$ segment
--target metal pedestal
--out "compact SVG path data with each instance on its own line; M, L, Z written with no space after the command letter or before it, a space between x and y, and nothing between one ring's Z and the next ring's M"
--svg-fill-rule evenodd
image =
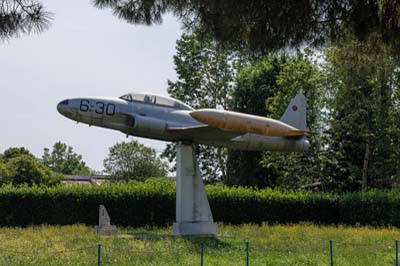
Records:
M176 195L176 222L173 226L173 235L217 235L217 224L213 222L213 219L202 179L200 175L199 168L195 155L193 144L189 144L177 143Z

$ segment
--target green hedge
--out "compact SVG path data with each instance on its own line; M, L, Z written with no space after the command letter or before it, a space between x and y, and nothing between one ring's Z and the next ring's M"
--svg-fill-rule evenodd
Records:
M110 214L113 224L121 226L161 226L173 224L175 216L175 189L173 183L154 181L144 183L118 184L99 186L61 186L46 188L31 187L15 188L8 186L0 188L0 226L24 226L38 224L68 224L81 223L94 226L98 220L98 205L105 205ZM372 191L364 194L358 193L338 194L294 192L271 190L254 190L246 188L230 188L222 186L208 186L206 187L215 221L231 224L252 223L295 223L301 221L306 221L321 224L353 224L380 226L389 225L400 226L400 193L396 191L383 192L379 191Z

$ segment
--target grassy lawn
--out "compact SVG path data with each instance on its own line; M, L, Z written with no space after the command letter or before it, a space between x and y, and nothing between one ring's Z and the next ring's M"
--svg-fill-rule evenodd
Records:
M241 226L231 226L219 225L220 236L216 238L182 238L162 237L171 233L171 228L158 228L120 229L118 236L100 236L95 234L92 228L81 225L67 226L43 226L27 228L0 228L0 265L97 265L97 244L101 242L101 265L200 265L200 243L204 242L205 249L204 266L213 265L246 265L246 240L249 240L249 265L329 265L329 240L333 239L334 265L352 266L357 265L395 265L395 239L400 239L400 230L392 228L339 227L302 224L287 226L280 225L268 226L245 225ZM131 235L147 236L138 240Z

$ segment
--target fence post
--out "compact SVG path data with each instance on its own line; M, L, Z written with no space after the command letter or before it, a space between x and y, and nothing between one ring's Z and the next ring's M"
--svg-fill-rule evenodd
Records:
M398 245L399 241L397 239L395 242L395 252L396 262L396 266L399 266L399 262L398 251Z
M330 266L333 266L333 242L334 241L330 240Z
M97 251L97 265L100 266L101 266L101 246L100 242L97 246L98 250Z
M201 242L201 266L204 266L204 242Z
M246 241L246 266L249 266L249 243L250 242Z

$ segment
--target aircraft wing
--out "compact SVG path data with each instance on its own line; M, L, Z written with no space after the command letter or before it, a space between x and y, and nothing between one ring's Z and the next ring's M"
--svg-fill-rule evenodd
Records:
M197 126L182 127L172 126L167 128L167 130L171 133L176 133L187 137L191 139L193 138L197 139L210 140L229 140L238 136L243 135L243 133L236 132L223 130L218 128L211 127L207 125L199 125Z

